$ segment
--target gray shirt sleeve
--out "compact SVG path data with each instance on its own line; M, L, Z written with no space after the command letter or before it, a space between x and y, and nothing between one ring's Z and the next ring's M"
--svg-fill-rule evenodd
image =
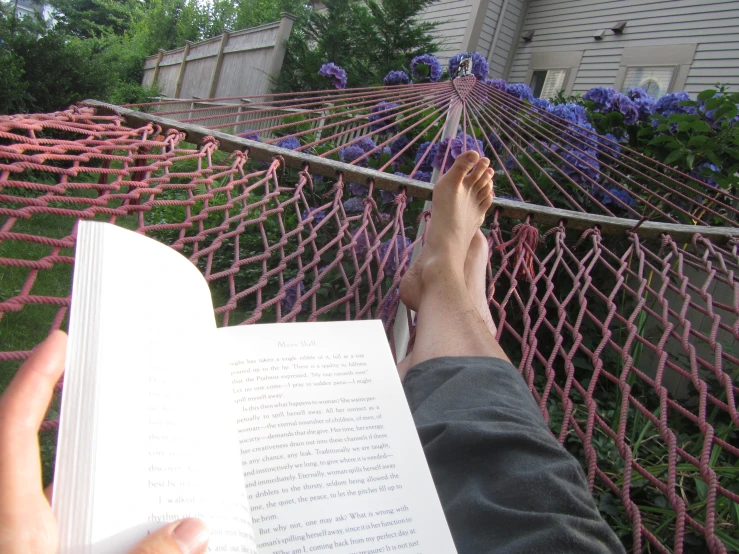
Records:
M623 553L624 549L613 532L602 519L588 490L585 476L580 465L558 442L551 433L518 371L509 363L496 358L464 357L448 357L430 360L417 365L408 372L404 382L404 388L435 483L459 554L508 553Z

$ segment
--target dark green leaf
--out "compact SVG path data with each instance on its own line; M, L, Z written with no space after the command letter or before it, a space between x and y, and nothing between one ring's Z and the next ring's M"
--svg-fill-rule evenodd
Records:
M704 156L712 163L718 167L720 167L723 165L720 159L716 154L716 153L711 150L707 150L704 152Z
M708 488L705 482L701 480L696 478L694 479L697 493L700 499L701 500L705 500L707 496Z
M702 120L698 120L693 122L691 126L694 131L701 132L710 132L711 130L710 126L704 121Z
M701 102L704 102L709 99L713 98L716 94L718 92L714 89L707 89L698 94L697 100Z
M666 158L664 163L667 165L671 165L680 159L685 156L685 152L682 148L671 152Z
M687 144L688 147L700 148L708 142L708 137L702 135L698 135L690 138Z
M705 109L706 111L710 111L715 109L722 105L724 103L724 99L721 97L716 97L718 98L714 98L708 99L705 103Z

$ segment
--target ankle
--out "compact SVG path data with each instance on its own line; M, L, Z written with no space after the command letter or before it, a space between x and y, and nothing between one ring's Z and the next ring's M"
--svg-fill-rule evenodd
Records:
M453 258L449 256L436 254L428 256L421 270L420 274L422 286L425 291L436 286L450 287L457 286L463 287L466 291L466 284L462 265L453 263Z

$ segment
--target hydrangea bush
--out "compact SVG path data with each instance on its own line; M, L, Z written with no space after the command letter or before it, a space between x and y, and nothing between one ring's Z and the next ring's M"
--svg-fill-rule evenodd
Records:
M403 86L413 82L434 82L455 75L464 56L472 58L472 74L491 89L486 95L506 94L517 100L498 107L511 115L505 119L515 126L525 122L556 134L561 140L551 141L551 134L526 135L531 145L524 150L501 133L493 132L483 141L480 128L459 129L457 135L438 141L438 129L428 130L425 136L417 138L415 125L426 113L402 117L396 114L402 107L382 100L369 109L370 130L381 134L353 140L332 156L344 162L362 165L429 182L434 170L446 171L464 150L476 149L502 165L526 200L537 201L539 193L529 189L531 177L557 207L571 208L560 187L584 206L605 206L618 216L636 217L632 210L650 191L637 185L641 177L630 172L630 180L616 170L627 147L683 172L695 181L685 180L694 190L693 199L701 200L739 185L739 115L737 111L739 95L720 88L703 91L695 101L685 92L672 93L655 100L643 89L633 88L624 93L610 87L595 87L584 94L567 98L561 93L553 99L536 98L528 85L488 77L489 66L485 57L473 52L451 57L446 75L437 58L429 54L417 55L411 63L410 74L400 69L389 72L384 79L385 86ZM363 211L369 190L367 186L349 182L345 189L345 210L355 213ZM340 87L347 81L345 72L333 64L325 64L320 72ZM498 195L517 198L507 177L497 180ZM300 141L288 138L277 142L278 146L294 149L300 146ZM377 199L387 205L395 199L395 195L376 191ZM255 132L247 131L241 135L259 141ZM336 147L326 144L317 149L327 151ZM671 202L681 206L680 199L670 198Z

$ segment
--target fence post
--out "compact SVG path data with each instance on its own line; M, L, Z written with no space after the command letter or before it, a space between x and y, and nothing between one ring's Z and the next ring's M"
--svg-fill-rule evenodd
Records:
M216 94L217 88L219 83L224 54L224 49L229 39L230 32L224 28L219 46L216 61L212 75L208 94L208 98L214 98Z
M185 45L183 50L183 54L178 77L174 94L174 98L179 98L183 84L183 80L187 62L187 57L189 53L190 48L193 43L188 40Z
M407 354L407 350L410 337L410 330L406 315L407 309L403 302L399 301L393 328L396 359L397 364L404 359ZM440 142L446 138L456 136L462 113L463 103L460 98L454 96L447 114L444 128L441 137ZM413 263L420 254L422 246L420 242L415 246L411 255L410 263ZM431 177L430 184L435 185L441 175L439 169L434 169ZM425 228L425 219L420 222L416 238L417 239L423 235ZM432 207L432 202L426 199L423 210L428 212Z
M157 86L157 83L160 71L160 66L164 51L163 49L159 49L158 52L151 84L152 87Z
M271 85L277 79L281 71L286 51L287 43L296 17L287 12L281 12L280 24L275 38L271 61L269 70L267 74Z

